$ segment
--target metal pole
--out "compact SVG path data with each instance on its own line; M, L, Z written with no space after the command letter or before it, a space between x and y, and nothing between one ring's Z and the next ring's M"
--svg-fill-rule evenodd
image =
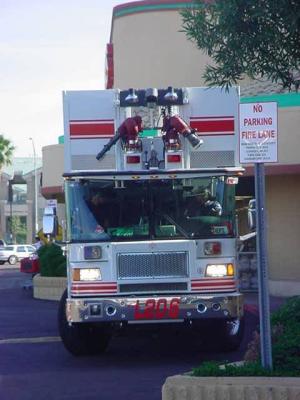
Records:
M10 207L10 222L9 226L10 242L9 244L13 244L13 231L12 218L13 212L12 208L13 204L12 205L13 200L13 196L12 183L13 178L11 178L8 182L8 200ZM6 229L7 231L9 230L7 229Z
M35 179L34 186L35 204L35 237L38 233L38 194L37 177L36 158L36 154L34 141L33 138L29 138L32 142L33 149L34 163L34 173Z
M255 163L255 182L256 204L256 215L257 237L258 274L259 294L259 307L260 329L261 361L263 367L265 368L272 369L272 347L271 338L270 315L268 280L268 263L267 244L266 225L265 202L265 180L264 163Z

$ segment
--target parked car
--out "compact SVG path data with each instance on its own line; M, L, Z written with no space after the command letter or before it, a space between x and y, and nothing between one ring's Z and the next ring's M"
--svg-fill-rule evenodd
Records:
M34 246L30 245L9 245L0 248L0 265L2 265L6 262L7 262L12 265L16 264L18 261L26 257L28 257L32 254L36 252L36 248Z

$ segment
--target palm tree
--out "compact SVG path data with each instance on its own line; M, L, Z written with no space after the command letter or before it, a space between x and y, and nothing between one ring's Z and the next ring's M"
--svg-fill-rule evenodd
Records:
M12 162L12 158L13 152L15 148L10 141L11 140L6 139L1 133L0 136L0 169L1 169L3 165L10 165Z

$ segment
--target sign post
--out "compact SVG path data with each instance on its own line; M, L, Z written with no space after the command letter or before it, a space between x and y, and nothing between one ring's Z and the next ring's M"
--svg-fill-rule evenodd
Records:
M240 104L239 114L240 116L240 162L243 164L254 163L255 167L255 185L256 207L257 250L258 258L259 309L260 327L261 361L264 368L272 369L272 351L268 281L268 264L267 241L266 223L265 202L265 181L264 162L278 162L278 142L277 119L277 103L272 102L266 103L248 103Z

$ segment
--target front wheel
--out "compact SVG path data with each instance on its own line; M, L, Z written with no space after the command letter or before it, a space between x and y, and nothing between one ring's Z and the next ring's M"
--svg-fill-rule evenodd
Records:
M204 345L207 350L220 351L228 352L238 350L241 344L244 334L244 328L245 322L243 317L230 320L218 320L212 321L206 328L205 332Z
M227 321L224 321L222 325L220 327L221 340L222 346L225 351L233 351L238 349L239 348L243 338L244 334L244 327L245 323L244 318L239 319L239 318L231 320Z
M8 259L8 261L10 265L14 265L16 264L18 260L17 256L13 255L11 255Z
M70 326L66 318L66 309L67 289L60 300L58 312L58 323L59 333L66 349L72 354L76 356L93 355L104 353L108 346L111 336L111 330L106 326L102 324L90 323L74 323Z

